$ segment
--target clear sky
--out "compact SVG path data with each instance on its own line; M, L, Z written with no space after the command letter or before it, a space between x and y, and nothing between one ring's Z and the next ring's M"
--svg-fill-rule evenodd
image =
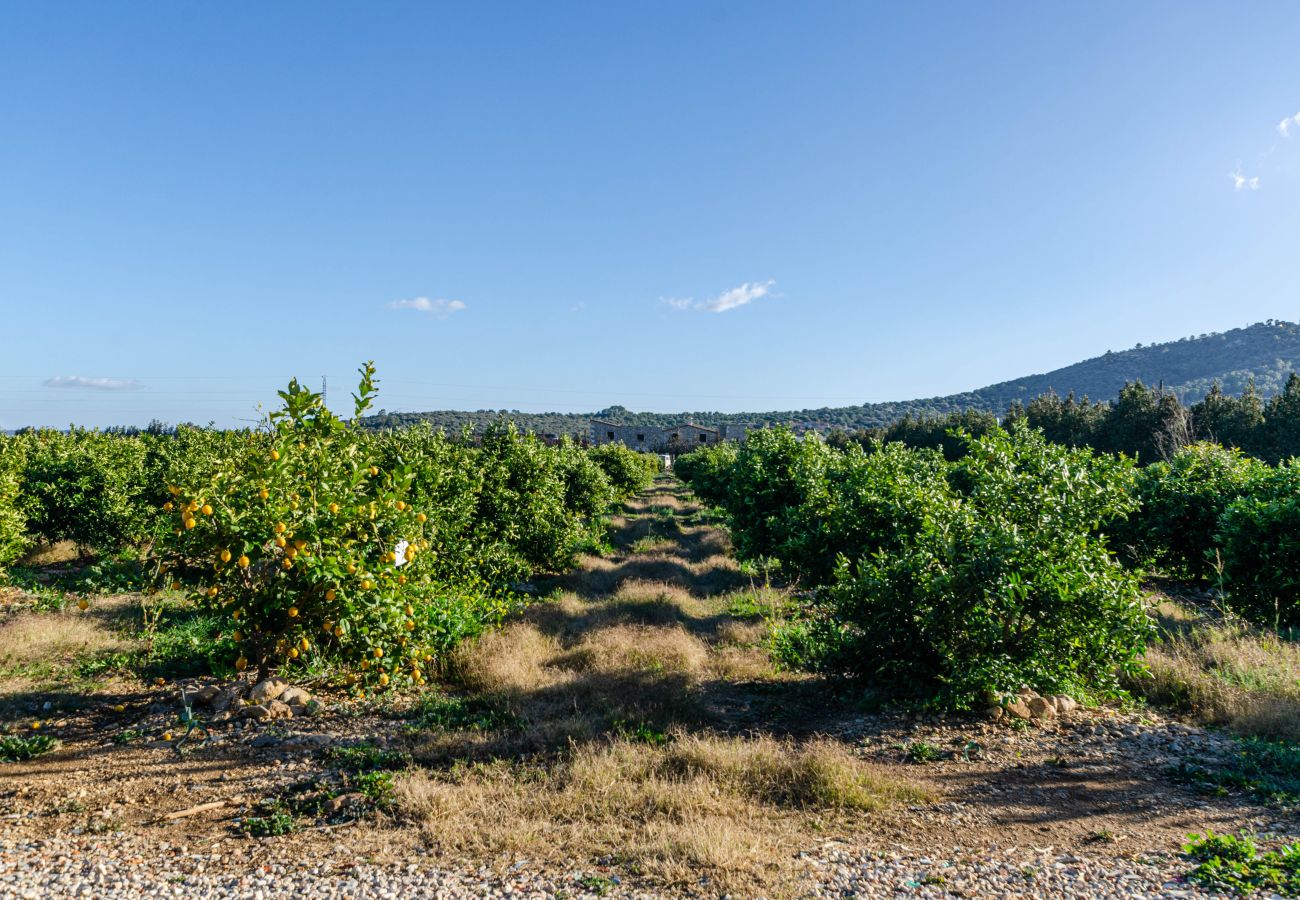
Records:
M0 426L247 420L289 376L330 377L331 404L341 409L358 363L377 360L383 407L592 411L614 403L646 410L794 408L940 395L1053 368L1106 351L1275 318L1300 319L1300 3L759 2L533 3L87 3L0 2Z

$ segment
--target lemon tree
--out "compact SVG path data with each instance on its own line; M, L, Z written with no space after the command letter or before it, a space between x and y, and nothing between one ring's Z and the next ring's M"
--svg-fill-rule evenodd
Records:
M503 602L470 576L455 582L432 578L429 560L437 529L437 512L412 501L415 470L398 459L381 460L374 443L356 424L377 393L374 365L363 365L352 421L343 421L326 408L320 395L293 381L279 394L283 406L268 417L268 434L205 466L192 482L170 484L162 509L170 524L160 544L159 573L165 583L187 582L203 604L220 613L240 652L235 667L290 668L321 660L345 664L351 681L378 686L424 681L424 670L438 655L503 612Z

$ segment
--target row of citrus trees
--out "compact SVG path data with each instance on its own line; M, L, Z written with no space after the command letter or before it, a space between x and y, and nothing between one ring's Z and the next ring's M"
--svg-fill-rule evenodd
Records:
M350 670L352 680L380 685L423 681L429 664L455 643L497 621L510 604L518 583L535 573L564 570L582 547L596 541L608 506L648 485L657 470L657 459L616 446L586 450L568 441L552 446L504 427L477 440L451 439L427 429L372 435L355 425L375 396L374 368L361 369L354 420L343 420L325 408L321 397L293 381L263 431L235 433L182 428L175 436L124 437L91 432L44 432L0 440L0 564L17 556L31 540L71 540L99 550L143 547L162 585L188 589L217 616L238 649L237 667L337 663Z
M804 590L797 616L778 633L778 651L789 664L864 678L881 687L965 708L1028 686L1039 691L1094 695L1116 691L1119 672L1135 669L1152 629L1137 581L1143 567L1158 566L1181 575L1221 579L1239 610L1269 624L1297 624L1300 613L1300 467L1272 468L1210 444L1185 448L1171 462L1137 471L1127 458L1049 443L1039 432L1022 425L961 438L966 451L953 463L936 450L910 448L894 443L838 450L780 429L752 434L744 446L705 448L678 460L674 469L705 500L726 510L740 557L774 562Z

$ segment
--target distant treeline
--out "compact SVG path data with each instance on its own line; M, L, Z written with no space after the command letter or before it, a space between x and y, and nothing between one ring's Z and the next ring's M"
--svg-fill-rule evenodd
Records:
M1013 403L1003 418L1003 425L1022 420L1041 430L1052 443L1129 454L1144 463L1171 458L1177 450L1199 440L1215 442L1272 463L1300 455L1300 378L1293 371L1280 391L1266 401L1249 381L1239 396L1226 395L1216 383L1200 401L1186 406L1176 394L1135 381L1124 386L1113 403L1047 393L1024 403ZM980 437L999 423L991 412L968 410L941 416L906 416L883 428L832 432L828 440L836 446L856 442L866 446L878 441L941 449L949 459L957 459L966 444L952 433L959 428Z

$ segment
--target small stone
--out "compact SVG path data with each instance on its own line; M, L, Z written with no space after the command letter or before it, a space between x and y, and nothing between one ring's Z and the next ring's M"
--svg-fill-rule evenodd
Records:
M278 677L272 677L263 680L253 687L248 696L248 700L258 704L279 698L289 687L288 683Z
M1027 704L1029 711L1033 718L1042 719L1047 719L1055 717L1056 713L1056 709L1052 702L1046 698L1040 697L1033 697Z
M278 695L278 700L291 706L305 706L311 702L312 698L310 694L305 690L301 688L292 686L286 688L283 692Z
M269 704L252 704L242 708L239 713L240 717L256 721L269 721L273 716L271 708Z
M1055 695L1051 699L1057 713L1063 714L1071 712L1078 707L1078 703L1072 698L1066 695Z
M985 711L985 716L991 721L995 722L999 721L1003 718L1004 712L1003 707L995 705L988 707Z
M1013 718L1026 720L1032 718L1032 713L1028 705L1024 702L1020 700L1016 700L1006 703L1003 707L1005 714Z

